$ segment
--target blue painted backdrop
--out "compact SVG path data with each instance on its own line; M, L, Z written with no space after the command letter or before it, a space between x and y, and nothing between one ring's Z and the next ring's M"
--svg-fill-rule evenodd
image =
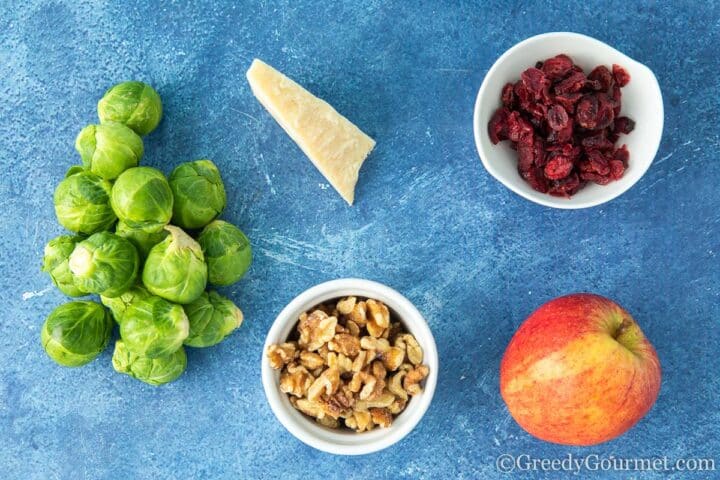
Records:
M44 1L6 1L0 12L0 209L0 466L12 478L294 478L344 475L348 478L496 478L495 458L503 453L555 458L567 455L714 457L718 452L720 274L718 270L720 207L718 150L720 6L714 2L647 3L590 1L579 7L555 1L526 6L523 2L287 2L167 3ZM220 165L231 200L223 217L241 226L252 239L256 260L244 281L224 291L243 308L247 319L241 330L216 348L189 351L189 369L179 381L162 388L149 387L112 371L109 350L84 369L63 369L49 361L38 342L39 328L48 312L64 299L38 270L44 242L62 232L54 217L51 193L67 168L79 160L72 145L77 131L96 119L96 102L109 85L124 79L142 79L154 85L162 96L166 113L160 127L147 138L145 162L168 172L179 162L207 156ZM533 34L569 29L599 38L651 67L657 73L665 98L665 133L656 160L644 178L630 192L604 206L582 211L558 211L534 205L509 192L484 171L477 157L471 131L472 102L485 73L502 51ZM361 458L332 457L302 445L276 421L264 398L259 373L262 341L275 315L294 295L319 282L350 275L383 281L407 295L426 314L438 344L442 367L434 401L423 421L403 442L381 453ZM498 364L507 342L521 321L542 302L573 291L592 291L615 298L634 315L658 350L665 374L655 409L627 435L604 445L586 449L555 446L530 438L509 416L498 394ZM376 149L363 167L354 208L348 207L253 98L243 75L254 56L275 65L337 108L378 141Z

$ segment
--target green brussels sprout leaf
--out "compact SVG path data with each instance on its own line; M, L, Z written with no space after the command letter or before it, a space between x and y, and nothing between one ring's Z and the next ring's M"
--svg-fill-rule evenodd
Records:
M141 285L136 285L119 296L113 297L100 296L101 303L107 307L111 312L117 324L121 324L122 316L129 305L135 301L149 297L150 293Z
M243 323L243 315L240 309L230 300L212 291L203 294L195 301L183 307L188 317L190 325L190 332L184 343L188 346L195 347L209 347L220 342Z
M226 195L223 182L216 166L212 161L205 159L184 163L175 168L169 177L169 183L174 195L174 199L172 223L186 229L193 229L202 228L218 216L226 206Z
M122 124L110 122L105 124L97 125L87 125L76 137L75 147L79 154L86 169L108 180L112 180L118 177L126 169L137 166L144 152L142 139L133 130Z
M208 274L202 250L199 244L181 229L171 225L165 227L169 234L166 239L156 245L150 250L143 269L142 278L143 284L151 293L176 303L187 304L197 299L202 293L206 287Z
M140 228L133 228L129 226L123 221L119 221L116 226L116 234L129 240L130 240L137 249L141 259L143 262L145 260L151 248L165 239L168 233L164 229L157 232L149 232Z
M74 173L70 173L57 187L54 194L54 202L56 215L60 224L70 231L89 234L109 229L117 219L110 204L111 184L99 176L87 171L77 171Z
M75 165L70 167L67 171L65 175L65 178L67 178L78 173L85 172L86 170L83 166L77 165Z
M156 128L162 118L162 106L160 98L156 91L150 86L142 82L136 81L130 81L117 84L108 89L98 104L98 115L102 124L109 122L118 122L127 126L143 137Z
M206 226L199 235L197 240L203 250L208 267L209 280L210 284L225 286L236 282L242 278L252 263L252 252L250 242L243 232L230 223L220 220L215 220Z
M75 248L69 258L69 268L72 274L74 283L81 289L91 293L96 293L108 297L116 297L128 290L134 285L139 269L139 257L136 249L130 241L109 232L99 232L76 244Z
M151 358L135 354L130 351L122 340L117 340L116 342L112 360L113 367L117 372L129 375L131 377L151 385L156 386L171 382L178 378L186 369L187 361L186 353L182 346L172 353L168 355L156 358Z
M120 322L120 334L128 349L135 354L150 358L156 358L172 354L181 347L189 332L189 324L186 314L181 306L151 295L145 298L138 299L127 306Z
M41 343L48 356L60 365L71 367L77 367L88 363L98 356L106 347L111 335L113 324L109 314L99 303L88 301L75 301L58 306L47 318L43 325L41 332Z

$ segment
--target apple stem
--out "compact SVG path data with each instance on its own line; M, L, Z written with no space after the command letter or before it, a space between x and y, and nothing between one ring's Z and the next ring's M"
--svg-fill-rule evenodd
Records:
M628 319L629 318L624 318L619 326L618 326L613 335L613 338L617 340L620 337L629 329L631 328L633 324L632 320Z

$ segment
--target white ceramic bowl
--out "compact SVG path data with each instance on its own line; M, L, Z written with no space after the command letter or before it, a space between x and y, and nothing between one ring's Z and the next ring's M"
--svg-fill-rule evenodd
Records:
M650 69L599 40L578 33L554 32L532 37L519 43L504 53L490 69L484 79L477 96L473 118L475 142L483 165L491 175L517 194L536 203L554 208L573 209L591 207L604 203L624 193L640 179L650 166L655 156L661 140L664 119L662 96L657 79ZM487 125L495 110L501 105L500 96L503 86L509 82L516 82L523 71L537 62L561 53L568 55L587 72L596 66L618 64L625 68L631 76L631 82L622 89L622 114L637 122L634 131L620 138L618 145L626 143L630 153L629 166L622 178L603 186L590 183L570 198L555 197L533 190L517 173L517 153L510 148L508 140L493 146L487 132Z
M304 292L291 301L277 317L267 336L261 361L262 381L266 396L271 408L278 419L292 435L308 445L329 453L344 455L361 455L381 450L401 440L416 426L430 405L437 382L439 364L437 350L433 336L424 318L408 299L393 289L376 282L359 279L340 279L320 284ZM284 342L296 325L300 314L315 306L328 300L351 295L377 299L386 304L409 332L413 334L424 351L424 363L429 367L430 373L426 379L423 392L409 401L405 410L397 416L389 428L377 428L369 432L359 433L335 430L324 427L295 409L290 403L286 394L279 390L279 372L271 368L265 354L269 345Z

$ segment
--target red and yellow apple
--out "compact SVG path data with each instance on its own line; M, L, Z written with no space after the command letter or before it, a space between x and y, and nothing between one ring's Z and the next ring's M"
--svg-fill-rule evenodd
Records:
M541 306L522 324L509 343L500 366L500 386L501 394L512 416L524 430L543 440L566 445L593 445L613 439L630 429L650 410L658 395L661 381L661 369L655 350L629 313L609 299L594 294L572 294L551 301Z

